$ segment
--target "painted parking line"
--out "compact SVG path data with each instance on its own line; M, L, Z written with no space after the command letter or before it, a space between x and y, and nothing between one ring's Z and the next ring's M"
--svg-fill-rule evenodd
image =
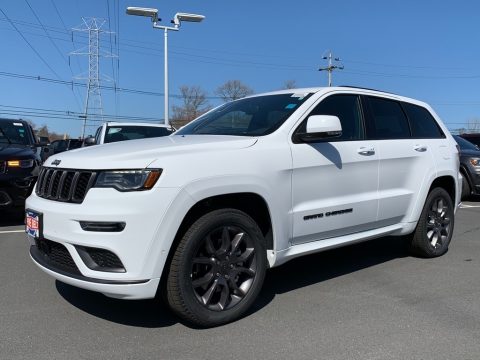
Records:
M25 230L9 230L7 231L0 231L0 234L16 233L21 233L23 232L24 234Z
M464 203L460 204L460 208L480 208L480 205L473 205L463 204Z

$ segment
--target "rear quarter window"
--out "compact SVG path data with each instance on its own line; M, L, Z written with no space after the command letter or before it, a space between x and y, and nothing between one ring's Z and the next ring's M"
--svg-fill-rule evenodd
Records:
M409 119L413 138L445 138L445 135L439 126L437 122L426 108L416 105L408 103L401 103Z

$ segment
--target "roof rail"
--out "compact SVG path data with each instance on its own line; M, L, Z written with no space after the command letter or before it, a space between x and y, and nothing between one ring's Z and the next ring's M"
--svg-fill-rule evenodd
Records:
M370 88L363 87L359 86L343 85L338 86L340 87L344 87L358 89L374 91L390 94L400 96L400 95L395 93L381 90Z

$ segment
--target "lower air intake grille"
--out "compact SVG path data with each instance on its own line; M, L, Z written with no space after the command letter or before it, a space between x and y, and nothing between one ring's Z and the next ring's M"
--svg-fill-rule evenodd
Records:
M81 274L73 259L68 251L65 246L56 242L44 239L37 239L36 244L38 249L43 256L45 261L51 266L65 272L78 275Z

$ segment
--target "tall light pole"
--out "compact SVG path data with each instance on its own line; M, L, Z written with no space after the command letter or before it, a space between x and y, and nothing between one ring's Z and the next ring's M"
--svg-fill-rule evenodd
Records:
M165 125L169 125L169 97L168 66L168 30L179 31L182 21L189 22L200 22L206 17L202 15L185 13L177 13L171 22L174 26L167 26L159 25L158 22L162 20L158 18L158 9L151 8L131 7L127 7L126 13L129 15L143 16L152 18L153 28L164 30L164 108L164 121Z

